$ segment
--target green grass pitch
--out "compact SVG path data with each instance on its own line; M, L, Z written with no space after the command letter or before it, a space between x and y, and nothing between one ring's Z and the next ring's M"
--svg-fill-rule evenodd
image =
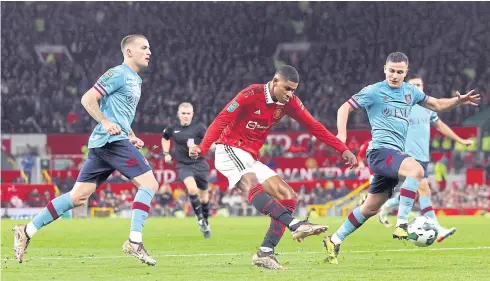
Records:
M446 227L457 226L456 234L442 243L437 243L427 248L419 248L410 243L391 239L392 229L384 228L374 217L343 243L338 266L323 263L325 255L320 236L309 237L301 244L294 243L288 230L277 248L279 261L290 268L286 271L272 271L252 266L251 258L261 242L269 223L269 218L265 217L211 218L213 237L208 240L203 239L194 218L149 218L143 236L146 248L157 261L156 267L148 267L132 257L126 257L122 251L122 245L128 235L130 221L122 219L61 220L54 222L37 233L28 249L24 263L19 264L14 260L12 248L13 240L11 227L18 222L2 219L1 242L1 276L2 280L153 280L212 280L363 280L490 280L490 219L483 217L444 217L439 220ZM312 218L312 222L329 224L329 235L339 227L343 218Z

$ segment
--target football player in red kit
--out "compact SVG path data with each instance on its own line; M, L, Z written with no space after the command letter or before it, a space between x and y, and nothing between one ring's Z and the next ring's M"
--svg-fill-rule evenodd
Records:
M327 226L312 224L306 220L302 221L295 219L292 215L297 203L297 196L293 189L272 170L267 166L257 160L260 149L264 143L272 125L278 122L284 115L288 115L296 120L308 129L316 138L333 147L342 155L350 167L357 167L357 158L344 144L332 134L319 122L312 117L298 97L293 94L299 84L299 75L295 68L286 65L277 70L273 79L266 84L254 84L240 91L234 99L222 110L208 129L201 144L190 149L189 153L191 157L196 157L206 154L211 145L216 141L215 162L215 168L228 178L230 188L236 186L241 190L248 193L249 202L262 213L271 217L271 223L260 249L252 258L253 264L271 269L286 269L277 260L274 254L274 249L280 241L286 227L290 228L294 240L300 242L305 238L312 235L319 235L327 230Z
M368 139L362 144L359 150L357 157L358 162L360 167L363 168L366 166L364 162L364 161L366 158L367 150L372 140L373 139ZM373 177L373 173L370 169L370 177L369 182L371 182Z

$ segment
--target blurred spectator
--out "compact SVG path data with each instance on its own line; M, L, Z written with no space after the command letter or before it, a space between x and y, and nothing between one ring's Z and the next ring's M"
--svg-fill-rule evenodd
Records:
M37 188L35 188L28 194L28 198L26 203L31 207L42 207L41 204L41 198L39 192Z
M427 92L436 97L451 97L456 90L463 91L476 88L484 95L490 92L489 57L486 48L490 42L490 34L485 21L490 7L482 2L425 3L353 2L308 2L301 5L297 2L270 3L266 2L235 2L231 3L183 2L150 3L144 2L72 2L48 3L7 2L2 5L3 19L1 55L2 61L1 90L2 98L2 132L29 133L61 133L90 132L96 124L80 105L79 98L107 69L122 62L118 41L127 34L144 30L152 46L153 56L149 69L141 73L143 80L143 92L133 126L136 132L157 132L172 121L178 102L189 101L196 105L194 117L207 125L237 92L250 84L268 81L274 72L276 62L281 61L296 65L302 78L297 93L313 116L329 128L335 127L336 110L347 98L367 85L384 79L380 67L389 53L402 48L410 58L410 69L424 77ZM450 125L458 125L465 119L488 105L489 99L483 99L481 107L459 107L453 112L439 114ZM355 114L349 121L349 128L369 129L365 114ZM311 42L307 51L279 49L281 42ZM297 130L301 127L290 118L285 117L272 130ZM61 49L39 52L38 45L61 46ZM296 22L299 17L304 28L298 31ZM391 22L401 20L405 24L395 27ZM431 17L435 9L438 17ZM130 11L130 19L123 15ZM134 24L127 25L128 19Z
M31 178L32 171L35 165L35 159L31 152L26 152L23 157L21 162L22 166L22 168L27 177L27 182L30 182Z

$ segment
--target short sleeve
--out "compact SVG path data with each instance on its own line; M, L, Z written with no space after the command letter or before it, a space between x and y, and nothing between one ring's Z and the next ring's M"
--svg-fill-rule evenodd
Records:
M356 94L351 97L347 102L350 104L353 109L357 110L363 108L365 108L372 104L373 104L375 92L375 85L371 85L364 88Z
M103 96L111 95L122 87L124 86L125 82L124 75L120 69L116 68L112 68L103 74L97 81L93 87Z
M416 87L410 84L410 87L412 87L413 93L413 105L417 104L421 106L423 106L427 101L429 97L429 96L424 93L421 91Z
M430 122L433 123L437 121L438 120L439 120L438 114L436 112L432 112L430 118Z
M171 140L169 139L171 138L173 134L173 130L172 126L168 126L170 127L165 128L163 131L162 137L167 140Z

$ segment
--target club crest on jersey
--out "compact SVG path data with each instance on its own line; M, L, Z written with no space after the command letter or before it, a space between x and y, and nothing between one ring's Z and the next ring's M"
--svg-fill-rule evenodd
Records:
M391 115L391 110L388 108L384 108L382 112L383 116L388 117Z
M228 105L227 111L231 113L232 112L233 112L239 107L239 103L238 102L234 100L229 106Z
M276 119L280 119L283 115L283 114L282 110L278 108L278 109L275 110L273 114L273 117Z
M409 95L405 95L405 100L407 104L412 104L412 98L411 94L407 94Z

